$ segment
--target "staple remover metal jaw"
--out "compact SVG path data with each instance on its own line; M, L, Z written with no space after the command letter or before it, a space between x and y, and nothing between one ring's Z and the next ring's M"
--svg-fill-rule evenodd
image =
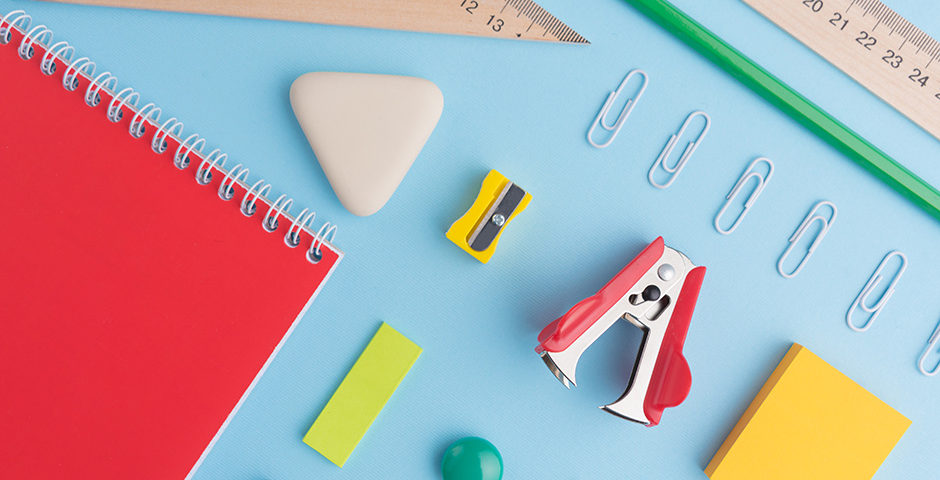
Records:
M623 395L616 401L600 408L619 417L650 426L658 425L665 408L677 406L687 397L691 384L691 374L687 361L681 353L705 272L705 267L694 265L683 253L666 246L660 236L612 279L596 294L578 303L564 315L544 328L538 338L539 344L536 350L551 372L568 388L576 383L576 367L581 355L618 320L626 320L643 331L643 338L630 380Z

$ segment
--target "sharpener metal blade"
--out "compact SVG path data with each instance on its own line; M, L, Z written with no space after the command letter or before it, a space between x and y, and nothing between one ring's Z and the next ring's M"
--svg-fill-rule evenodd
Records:
M525 190L510 182L502 191L492 206L480 220L474 231L468 239L469 247L475 251L485 251L494 241L526 195Z

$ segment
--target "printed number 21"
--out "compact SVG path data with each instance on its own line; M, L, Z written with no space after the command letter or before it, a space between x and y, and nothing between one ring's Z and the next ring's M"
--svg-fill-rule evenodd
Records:
M849 22L848 20L844 20L841 13L835 12L833 18L829 20L829 23L837 27L843 31Z

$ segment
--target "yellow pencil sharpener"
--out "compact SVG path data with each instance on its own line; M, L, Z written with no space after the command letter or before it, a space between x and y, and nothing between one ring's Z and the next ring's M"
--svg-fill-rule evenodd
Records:
M526 208L531 199L531 195L495 170L491 170L483 181L480 192L470 209L450 227L445 236L465 251L484 264L492 257L502 232L512 219Z

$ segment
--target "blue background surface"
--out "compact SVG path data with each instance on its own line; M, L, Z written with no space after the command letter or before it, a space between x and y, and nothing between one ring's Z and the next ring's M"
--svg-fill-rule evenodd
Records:
M501 449L508 478L595 479L696 479L792 341L802 343L913 420L913 424L878 473L877 479L935 478L940 468L938 449L940 379L921 376L913 365L940 317L940 224L618 0L541 0L541 5L593 42L584 47L3 0L0 11L24 8L77 48L172 115L275 185L274 197L284 191L341 225L336 242L348 255L195 476L196 480L439 478L439 459L449 443L467 434L486 437ZM693 373L693 389L683 406L667 410L659 427L648 429L597 411L622 393L629 363L622 347L635 337L627 326L618 325L585 355L579 370L580 388L566 392L533 352L538 330L602 285L657 234L709 269L685 348ZM374 217L358 218L345 211L333 195L290 111L287 94L292 79L305 72L326 70L414 75L431 79L445 92L445 110L438 127L391 202ZM940 186L940 143L742 3L732 0L703 2L680 0L676 4L931 182ZM422 356L343 469L339 469L299 441L383 319L425 348ZM507 230L492 262L484 267L444 238L445 229L468 208L489 168L496 168L534 195L532 204ZM884 254L895 248L907 253L911 263L892 300L869 333L852 333L844 323L845 311ZM650 73L650 88L613 146L600 152L587 145L583 135L607 94L630 69L640 67ZM651 188L645 174L667 138L694 108L708 111L714 128L679 179L666 192ZM751 159L762 154L776 160L776 176L740 229L729 238L718 235L710 224L725 195ZM840 216L804 272L791 281L776 275L775 262L811 205L822 198L836 202ZM892 0L890 5L935 36L940 36L940 2Z

